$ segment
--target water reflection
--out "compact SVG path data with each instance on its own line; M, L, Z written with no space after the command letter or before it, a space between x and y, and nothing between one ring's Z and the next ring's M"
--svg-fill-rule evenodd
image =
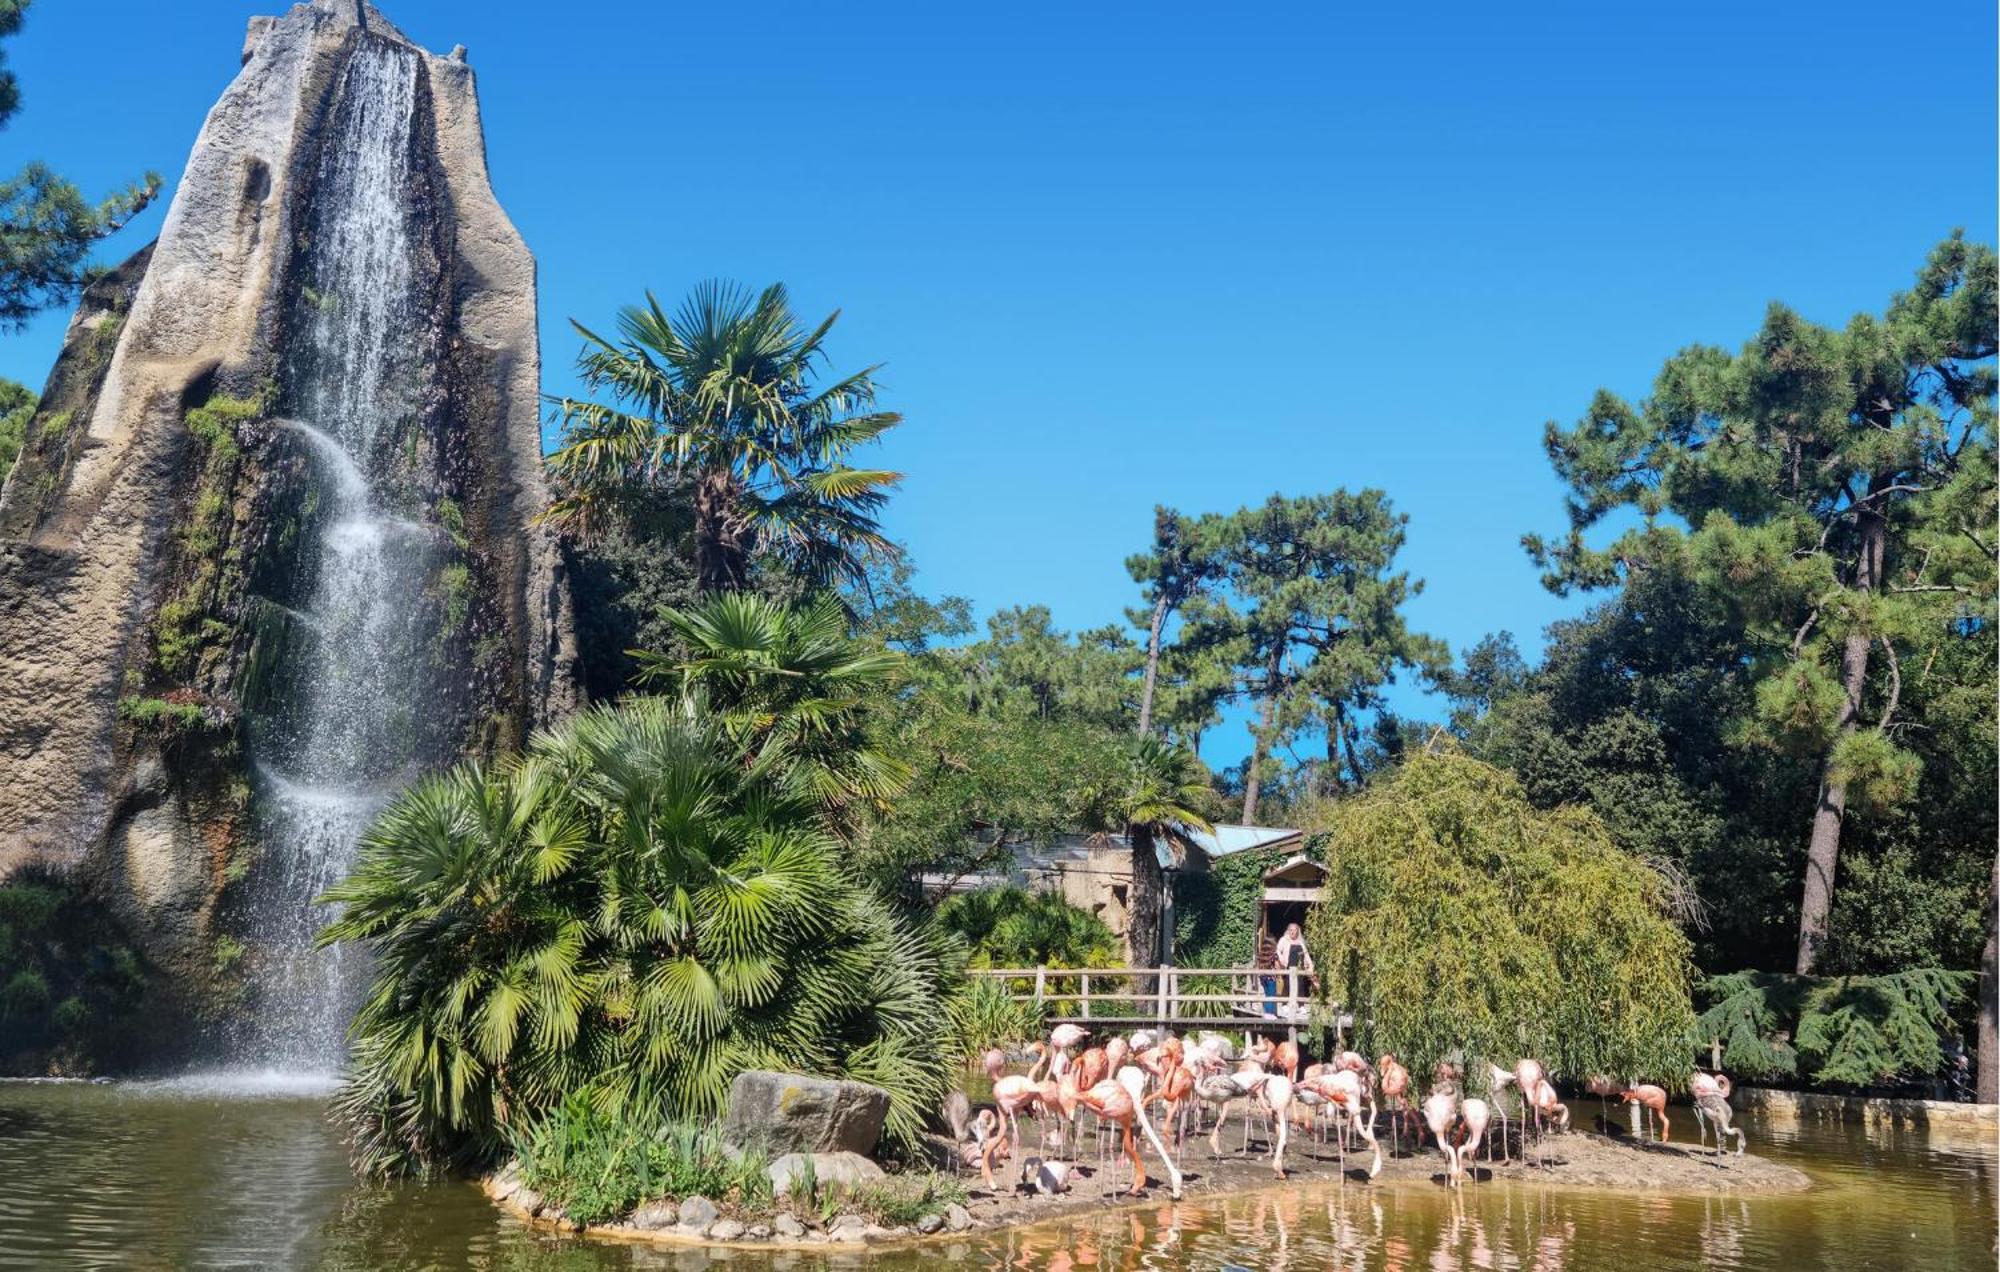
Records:
M867 1253L741 1253L589 1243L532 1232L498 1214L470 1185L363 1187L352 1181L318 1100L216 1097L217 1083L144 1088L0 1083L0 1268L309 1268L356 1272L408 1268L554 1272L642 1269L687 1272L718 1265L742 1272L874 1272L950 1265L999 1272L1171 1272L1225 1268L1416 1272L1432 1269L1546 1269L1617 1266L1661 1272L1689 1269L1904 1267L1986 1269L1994 1267L1996 1172L1991 1150L1907 1132L1870 1140L1857 1128L1764 1126L1759 1148L1810 1171L1819 1187L1798 1196L1673 1196L1575 1192L1499 1183L1453 1190L1429 1183L1304 1185L1220 1200L1096 1212L1078 1219L954 1242Z

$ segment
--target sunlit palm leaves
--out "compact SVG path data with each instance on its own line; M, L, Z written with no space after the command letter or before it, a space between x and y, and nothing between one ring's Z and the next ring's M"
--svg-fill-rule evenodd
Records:
M654 698L580 717L512 763L462 769L423 782L394 803L365 838L357 871L329 896L345 910L322 940L367 942L377 959L373 988L356 1021L352 1077L341 1099L363 1165L378 1173L488 1155L498 1147L502 1128L588 1087L609 1107L638 1101L673 1117L715 1114L735 1073L751 1065L863 1077L892 1091L891 1136L909 1140L942 1093L946 1069L939 958L927 935L908 931L842 870L822 812L780 754L747 766L728 726L690 699Z
M691 610L665 612L689 656L679 661L639 652L640 682L695 695L720 716L724 728L749 762L798 797L816 804L844 828L864 805L878 808L909 784L908 764L867 744L863 717L870 698L891 691L905 661L901 654L851 640L840 604L829 597L805 607L789 608L747 592L718 596Z
M635 490L670 481L687 483L694 493L697 570L704 592L741 589L752 554L773 553L792 571L821 583L859 576L868 556L893 553L875 518L900 474L850 466L854 452L900 422L900 415L872 410L876 393L872 367L824 386L813 382L825 360L824 343L838 313L808 331L797 323L782 284L753 295L734 285L712 282L699 285L672 317L653 298L622 311L615 341L574 323L587 344L578 364L587 391L609 401L556 399L564 442L549 460L558 490L545 519L589 536L612 505Z

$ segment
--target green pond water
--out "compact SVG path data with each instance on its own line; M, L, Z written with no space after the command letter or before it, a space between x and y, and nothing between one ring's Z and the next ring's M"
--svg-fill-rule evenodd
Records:
M155 1084L0 1083L0 1268L691 1269L716 1264L745 1272L954 1267L1002 1269L1321 1269L1573 1268L1994 1269L1996 1262L1996 1166L1992 1147L1917 1131L1869 1137L1858 1128L1811 1122L1792 1130L1744 1117L1756 1149L1805 1169L1818 1185L1808 1194L1765 1197L1676 1197L1580 1192L1494 1183L1453 1194L1433 1184L1314 1184L1234 1199L1112 1212L946 1244L867 1254L752 1254L598 1244L532 1232L495 1211L471 1184L365 1187L353 1181L324 1115L324 1090L283 1079L213 1079Z

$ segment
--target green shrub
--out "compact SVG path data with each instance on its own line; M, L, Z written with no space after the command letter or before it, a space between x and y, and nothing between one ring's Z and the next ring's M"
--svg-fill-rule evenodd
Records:
M1324 994L1355 1011L1360 1051L1391 1050L1417 1074L1457 1051L1471 1074L1482 1061L1535 1056L1560 1080L1596 1075L1677 1083L1690 1068L1690 944L1667 910L1666 881L1637 857L1620 849L1594 815L1577 809L1536 810L1512 776L1461 754L1415 756L1392 779L1339 806L1326 846L1326 897L1307 923Z
M958 1056L968 1061L993 1046L1021 1045L1042 1035L1045 1012L1032 1003L1015 1000L1008 985L989 978L971 978L949 1001L953 1049Z
M581 1223L598 1223L627 1214L641 1202L658 1199L675 1200L697 1195L750 1209L768 1209L772 1201L766 1160L757 1154L730 1154L710 1128L627 1119L596 1107L600 1092L586 1089L574 1092L559 1105L509 1134L509 1143L527 1185Z
M84 897L70 880L46 870L29 866L0 884L0 1073L84 1073L115 1057L134 1040L132 1022L147 1000L147 973L103 909Z
M445 631L455 633L462 629L469 614L472 591L471 572L466 564L453 562L440 569L439 580L444 599L446 612Z
M788 752L764 748L754 762L700 698L644 699L582 715L537 738L526 756L434 777L405 792L365 835L356 871L326 898L344 910L321 940L366 942L374 954L374 984L356 1020L350 1079L338 1103L365 1169L381 1172L492 1158L514 1124L544 1115L587 1086L607 1115L644 1108L670 1119L697 1120L719 1113L734 1075L752 1066L849 1077L889 1090L888 1142L913 1146L949 1084L949 1021L939 992L949 972L943 939L904 921L851 877L813 789L795 779Z
M203 708L197 703L152 697L122 698L119 704L119 717L141 731L155 732L171 736L206 729L211 723Z

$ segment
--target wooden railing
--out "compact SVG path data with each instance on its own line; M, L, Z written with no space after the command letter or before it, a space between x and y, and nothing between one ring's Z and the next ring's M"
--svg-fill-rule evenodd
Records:
M1009 968L971 969L970 976L1004 982L1013 999L1045 1008L1051 1018L1129 1024L1151 1022L1163 1027L1265 1021L1275 1028L1302 1025L1312 994L1313 978L1303 971L1249 967L1197 968L1163 966L1152 968ZM1276 982L1275 993L1267 994L1262 983L1267 976ZM1227 983L1222 993L1208 988L1219 978ZM1275 1014L1266 1015L1267 1006L1275 1007Z

